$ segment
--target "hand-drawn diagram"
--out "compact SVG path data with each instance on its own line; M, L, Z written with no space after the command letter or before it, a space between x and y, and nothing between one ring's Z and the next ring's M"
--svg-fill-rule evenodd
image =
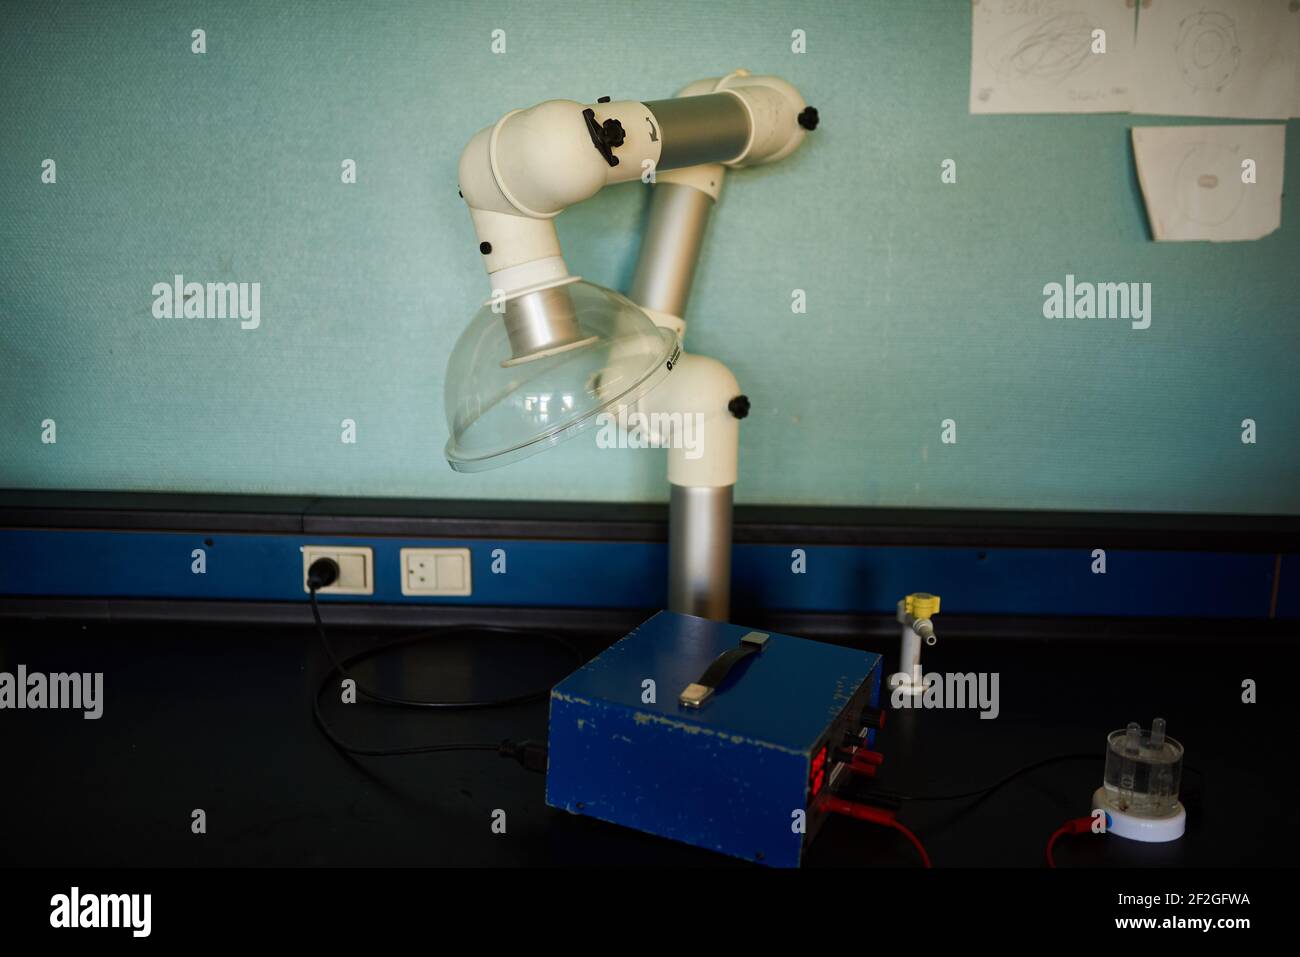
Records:
M1174 190L1177 197L1179 215L1190 222L1212 227L1225 223L1235 215L1242 204L1247 186L1240 179L1240 146L1208 142L1199 142L1187 148L1174 176Z
M1183 80L1194 90L1221 90L1235 77L1241 62L1242 52L1237 39L1235 20L1221 11L1200 11L1181 20L1175 44L1175 54Z
M1154 0L1138 10L1135 69L1135 112L1155 114L1285 120L1294 104L1300 48L1300 4L1293 0Z
M1026 78L1047 83L1058 83L1086 68L1092 56L1092 23L1081 13L1058 13L1051 16L1037 18L1003 36L989 51L989 60L1000 77Z
M971 113L1084 113L1128 111L1132 106L1133 9L1123 0L1049 0L1039 3L1000 3L973 1L972 6L972 61L970 105Z
M1247 126L1169 127L1137 127L1131 133L1138 175L1154 240L1253 241L1280 227L1285 133L1284 125L1251 125ZM1244 176L1247 160L1252 173Z
M1091 62L1092 22L1082 13L1071 11L1036 18L1004 34L988 50L988 60L999 76L1009 79L1024 79L1049 83L1059 83L1071 76L1086 69Z

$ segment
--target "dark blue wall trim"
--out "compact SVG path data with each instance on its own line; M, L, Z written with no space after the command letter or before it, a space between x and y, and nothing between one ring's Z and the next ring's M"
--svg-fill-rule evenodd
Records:
M1300 554L1285 554L1280 557L1279 587L1277 591L1276 613L1275 617L1283 619L1300 619Z
M666 546L660 542L452 539L246 534L0 529L0 595L21 596L302 601L300 547L309 544L357 544L375 549L376 590L373 596L324 597L329 601L591 608L662 608L666 591ZM943 595L944 611L955 614L1268 618L1273 598L1276 556L1270 553L1108 550L1106 575L1093 574L1090 548L995 548L876 546L811 546L804 549L807 573L792 573L792 545L737 544L733 558L733 604L738 608L820 612L890 613L898 599L910 591L928 590ZM410 598L400 594L398 566L401 547L469 547L472 554L474 594L465 598ZM1278 593L1276 617L1300 618L1300 555L1286 555ZM206 548L206 575L192 574L191 551ZM492 574L492 550L506 550L506 574Z

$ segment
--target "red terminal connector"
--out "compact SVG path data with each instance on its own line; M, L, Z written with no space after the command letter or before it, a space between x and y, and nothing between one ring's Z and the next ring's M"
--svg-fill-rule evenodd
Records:
M824 745L816 754L812 760L811 771L814 775L825 763L827 755L827 746Z
M809 776L809 789L811 797L817 797L825 783L827 775L827 769L828 745L823 745L812 758Z

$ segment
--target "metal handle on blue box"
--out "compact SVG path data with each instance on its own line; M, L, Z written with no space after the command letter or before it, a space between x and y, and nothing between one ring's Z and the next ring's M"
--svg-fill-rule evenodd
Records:
M697 681L690 684L685 688L679 697L680 704L686 707L699 708L716 692L736 665L750 656L761 652L765 647L769 639L768 633L750 632L741 638L739 645L719 655L709 666Z

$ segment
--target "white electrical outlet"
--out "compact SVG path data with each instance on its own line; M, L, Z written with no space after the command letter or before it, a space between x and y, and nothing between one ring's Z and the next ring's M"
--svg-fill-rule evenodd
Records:
M430 596L467 596L471 594L471 571L470 548L438 548L428 549L404 548L400 550L401 588L403 595Z
M332 558L339 566L339 577L332 585L318 589L318 594L369 595L374 593L373 550L368 547L332 545L314 545L301 547L303 559L303 587L305 592L311 592L307 582L308 570L313 562L321 558Z

